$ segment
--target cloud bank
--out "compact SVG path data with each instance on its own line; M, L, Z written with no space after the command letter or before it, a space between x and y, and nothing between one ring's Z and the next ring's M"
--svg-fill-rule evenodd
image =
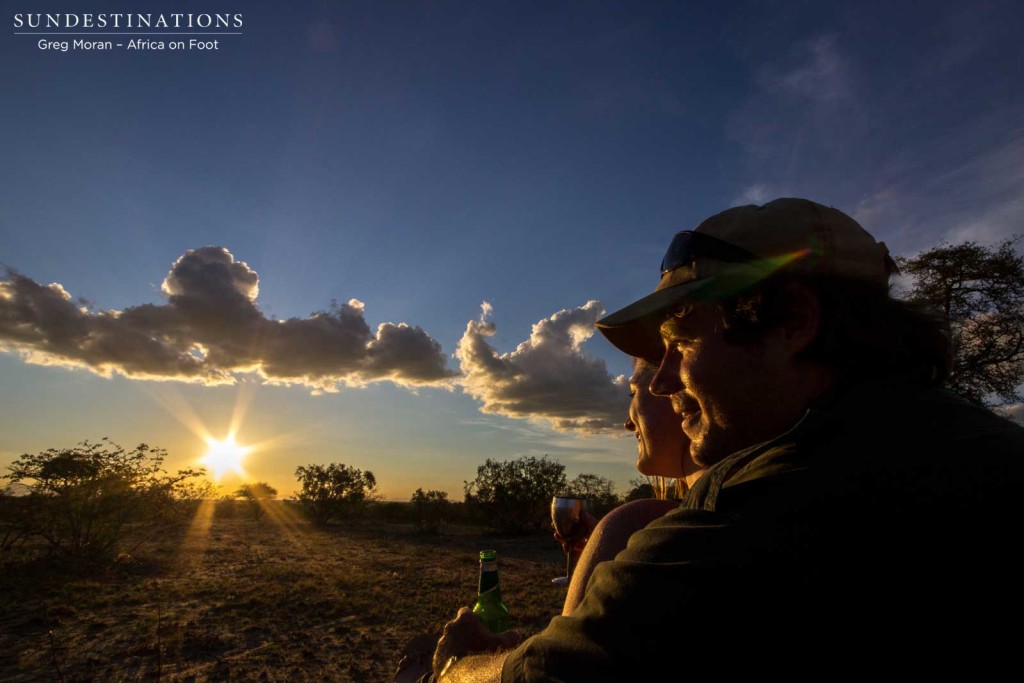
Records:
M481 402L481 412L516 418L542 419L558 430L596 433L620 431L628 403L626 377L611 378L603 360L590 357L581 347L595 332L594 324L605 311L599 302L591 301L579 308L561 311L534 324L529 339L520 343L514 351L500 355L487 341L497 330L490 318L493 308L484 301L480 319L469 322L455 352L464 376L460 383L464 391Z
M115 374L138 379L187 381L211 385L235 383L237 373L258 373L267 383L305 385L317 391L336 391L339 386L354 386L385 380L402 386L450 385L456 373L448 369L439 343L418 327L384 322L373 333L364 319L364 305L356 299L304 318L267 319L257 306L259 279L257 273L223 247L209 246L188 251L175 261L160 287L168 302L95 312L75 301L60 284L42 285L10 269L0 281L0 350L18 352L29 363L87 369L106 378Z

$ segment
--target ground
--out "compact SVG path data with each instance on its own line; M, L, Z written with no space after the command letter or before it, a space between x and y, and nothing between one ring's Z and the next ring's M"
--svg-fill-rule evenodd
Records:
M113 567L101 571L56 569L50 561L5 567L0 579L0 681L26 681L391 681L403 645L417 634L437 629L461 607L475 600L479 549L498 550L501 588L515 627L528 635L541 629L561 608L565 589L552 585L551 578L564 572L564 555L549 534L510 537L467 526L450 526L435 534L418 533L412 526L370 519L320 528L296 516L286 505L276 504L259 521L237 508L224 513L202 508L189 527L123 554Z

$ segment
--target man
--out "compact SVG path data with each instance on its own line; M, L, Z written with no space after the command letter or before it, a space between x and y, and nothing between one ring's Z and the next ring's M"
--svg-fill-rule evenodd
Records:
M686 677L781 674L823 678L969 668L973 678L1015 663L1015 645L994 615L1015 615L1023 605L1017 542L1024 517L1016 497L1024 484L1024 429L940 388L951 364L948 337L937 321L888 296L894 265L886 249L845 213L803 199L780 199L765 205L731 208L676 236L662 262L660 283L653 293L598 322L599 330L622 351L660 364L651 392L670 396L697 463L709 468L676 509L633 535L626 550L595 569L579 608L511 650L490 655L460 656L515 644L481 634L467 614L448 624L435 654L435 673L447 666L446 680L558 681L562 680L646 680L659 676L667 656L683 663Z

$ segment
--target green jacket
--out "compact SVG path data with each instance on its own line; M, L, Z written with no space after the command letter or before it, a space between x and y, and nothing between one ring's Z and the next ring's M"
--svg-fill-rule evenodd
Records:
M793 429L771 441L734 454L707 471L676 510L636 533L615 560L596 567L583 601L571 617L558 617L506 658L503 681L654 680L667 668L685 680L701 675L784 674L822 679L860 674L905 673L1000 670L1001 659L1016 666L1016 627L1003 631L1004 616L1013 624L1024 606L1019 542L1024 528L1024 508L1018 498L1024 484L1024 429L939 388L894 379L864 382L838 390L809 410Z

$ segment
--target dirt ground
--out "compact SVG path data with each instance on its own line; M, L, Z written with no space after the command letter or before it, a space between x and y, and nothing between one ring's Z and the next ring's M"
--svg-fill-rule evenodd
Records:
M479 549L497 549L502 590L515 627L528 635L541 629L561 608L565 589L552 585L551 578L564 572L564 556L550 535L507 537L464 526L447 527L439 534L418 534L412 526L370 520L321 528L295 516L286 505L274 505L260 521L243 514L214 514L213 503L200 508L188 529L121 556L112 570L71 573L40 564L5 569L0 578L0 681L390 681L403 645L417 634L437 629L461 607L475 601Z

